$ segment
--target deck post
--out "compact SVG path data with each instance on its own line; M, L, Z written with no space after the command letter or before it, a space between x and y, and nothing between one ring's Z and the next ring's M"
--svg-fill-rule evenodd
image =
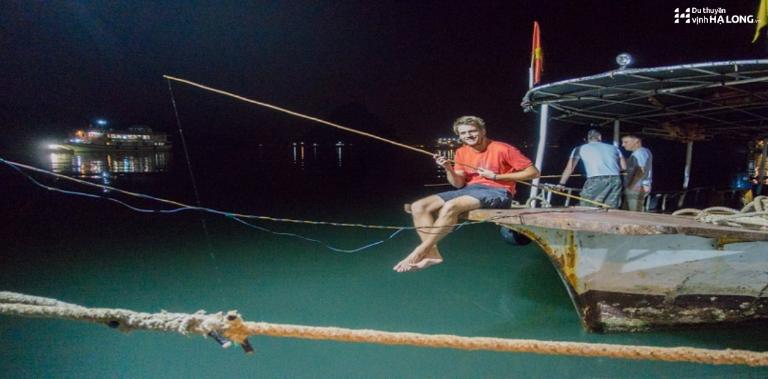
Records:
M765 179L766 164L766 160L768 157L768 138L763 138L763 145L761 161L759 166L758 177L758 184L756 190L755 196L758 196L762 194L763 186Z
M548 104L542 104L540 109L539 130L539 143L538 143L535 161L535 166L539 171L543 171L543 159L547 140L548 120ZM532 199L536 197L538 193L538 188L540 179L538 178L533 179L529 198ZM536 207L536 203L534 200L531 204L532 207Z
M692 157L693 141L689 140L686 147L686 160L684 172L684 179L683 183L682 194L679 199L678 204L678 208L682 207L685 199L687 190L689 186L691 165L692 161Z
M617 120L614 120L613 131L613 145L617 147L621 146L620 145L620 122L617 118Z

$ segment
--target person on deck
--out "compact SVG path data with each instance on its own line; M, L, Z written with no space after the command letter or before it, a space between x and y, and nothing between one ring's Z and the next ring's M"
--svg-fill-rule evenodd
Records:
M624 203L623 208L632 211L644 212L644 201L651 189L652 175L652 154L648 148L643 147L642 143L642 139L634 135L627 135L622 138L622 147L626 150L632 153L628 160L624 188Z
M456 151L454 164L444 157L438 155L434 156L436 163L445 169L448 182L457 189L432 195L418 200L411 205L412 218L421 242L410 254L392 268L399 273L423 269L442 262L443 258L438 250L437 243L449 233L457 222L460 214L472 210L482 208L509 208L515 192L515 182L534 178L539 175L539 170L516 148L508 144L487 138L485 124L481 118L474 116L463 116L454 121L452 129L464 145Z
M559 182L559 188L563 188L580 160L584 162L587 179L580 193L580 197L605 204L612 208L616 208L620 205L622 186L621 171L626 169L626 161L617 147L612 145L601 142L602 137L599 131L592 129L587 133L587 143L573 149ZM595 206L595 204L582 200L580 206Z

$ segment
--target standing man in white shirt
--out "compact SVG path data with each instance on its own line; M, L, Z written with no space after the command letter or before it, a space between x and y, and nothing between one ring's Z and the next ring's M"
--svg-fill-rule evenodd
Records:
M627 164L626 178L624 186L624 208L631 211L644 211L644 202L645 198L651 190L652 176L652 155L649 149L642 146L642 139L635 135L627 135L622 138L622 147L626 150L632 153Z
M586 199L603 203L612 208L618 208L620 204L622 187L621 171L626 169L626 161L617 147L612 145L601 142L602 137L599 131L592 129L587 134L587 143L574 148L559 181L559 186L564 186L580 160L584 162L587 179L579 196ZM594 206L587 202L581 200L580 205L585 206Z

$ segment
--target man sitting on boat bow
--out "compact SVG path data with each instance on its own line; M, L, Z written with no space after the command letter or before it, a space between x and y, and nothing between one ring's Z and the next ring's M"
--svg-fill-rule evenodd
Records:
M445 169L448 182L459 190L443 192L420 199L411 205L413 221L422 243L392 269L398 272L404 272L423 269L433 265L441 263L443 259L437 248L437 243L449 233L457 222L460 214L472 210L482 208L508 208L515 193L515 181L532 179L539 175L539 170L516 148L505 143L491 140L486 137L485 123L481 118L474 116L463 116L453 122L453 131L465 145L457 149L455 156L456 167L445 157L435 155L435 162Z

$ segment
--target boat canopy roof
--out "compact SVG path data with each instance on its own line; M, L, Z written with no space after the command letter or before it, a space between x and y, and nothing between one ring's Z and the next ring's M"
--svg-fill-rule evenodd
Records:
M693 140L711 139L716 136L750 139L768 135L768 60L753 60L713 62L651 68L619 69L591 76L561 81L532 88L525 95L522 105L527 110L536 110L541 104L550 104L550 119L581 125L606 125L618 120L624 130L638 131L648 135L657 135L674 139Z

